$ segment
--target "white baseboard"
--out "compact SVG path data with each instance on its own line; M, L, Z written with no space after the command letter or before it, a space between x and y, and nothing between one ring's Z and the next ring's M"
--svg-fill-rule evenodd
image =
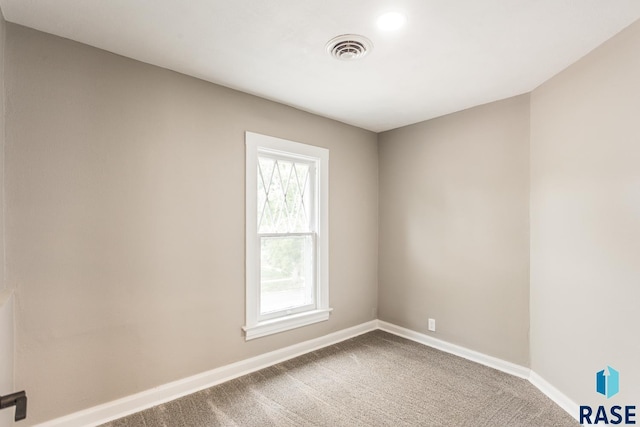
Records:
M509 362L405 328L378 319L368 322L314 339L218 368L110 402L81 411L37 425L37 427L75 427L96 426L152 407L196 392L310 352L374 330L379 329L410 340L414 341L530 381L535 386L574 418L578 416L578 405L544 379L528 368Z
M378 320L378 328L380 329L399 336L440 350L472 361L504 372L528 380L530 369L525 367L491 356L457 345L402 327L383 321Z
M100 405L37 425L43 427L77 427L96 426L152 407L193 393L290 359L362 334L377 329L378 321L374 320L321 337L307 341L215 369L110 402Z
M578 421L579 415L579 405L540 376L532 370L530 373L529 381L543 393L574 418Z

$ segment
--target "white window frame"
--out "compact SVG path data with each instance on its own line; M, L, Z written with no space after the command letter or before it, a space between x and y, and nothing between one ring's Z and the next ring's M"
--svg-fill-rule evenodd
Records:
M327 320L332 310L329 306L329 223L328 219L329 183L329 149L318 147L250 132L246 132L246 267L246 322L244 328L246 341ZM258 208L257 204L258 186L257 166L259 154L273 155L277 157L309 161L315 163L315 193L316 201L314 213L316 217L315 244L315 284L316 288L315 305L303 311L294 309L277 317L260 315L260 236L258 232Z

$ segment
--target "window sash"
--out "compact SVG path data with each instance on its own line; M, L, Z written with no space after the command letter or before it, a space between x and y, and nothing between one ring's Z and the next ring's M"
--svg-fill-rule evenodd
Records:
M264 179L259 170L260 159L265 158L276 161L291 162L295 164L303 164L309 167L309 172L308 182L309 194L308 196L310 204L309 208L308 231L318 232L318 219L319 215L318 210L319 206L318 179L317 175L318 159L302 155L297 155L289 153L285 153L262 147L259 147L257 151L256 172L258 179ZM259 230L260 225L260 212L256 210L257 226ZM263 180L263 185L267 184Z
M259 261L258 272L258 315L257 320L262 321L274 319L308 311L315 310L318 308L319 293L318 280L318 259L317 255L318 251L318 244L317 233L313 232L299 232L295 233L259 233L257 246L258 250L257 257ZM262 314L262 263L261 250L263 238L307 237L311 237L311 247L312 251L311 256L311 266L312 270L309 275L311 279L311 291L312 301L311 303L283 309Z

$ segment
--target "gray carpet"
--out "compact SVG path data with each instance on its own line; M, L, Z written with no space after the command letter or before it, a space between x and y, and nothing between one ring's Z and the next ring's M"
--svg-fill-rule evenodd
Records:
M578 426L577 422L527 381L469 361L381 331L374 331L196 393L109 423L104 427L137 426L153 427L244 426L527 426Z

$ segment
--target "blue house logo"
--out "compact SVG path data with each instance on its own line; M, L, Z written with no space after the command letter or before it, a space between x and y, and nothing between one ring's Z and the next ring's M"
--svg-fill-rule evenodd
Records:
M600 371L596 373L596 391L601 394L609 398L615 395L619 392L619 372L613 368L607 365L607 369Z
M631 425L636 425L636 405L601 405L594 407L587 405L581 405L579 409L579 422L581 425L602 424L607 425L612 424L616 425L620 424ZM607 368L596 373L596 392L610 398L619 393L619 372L610 366L607 366Z

